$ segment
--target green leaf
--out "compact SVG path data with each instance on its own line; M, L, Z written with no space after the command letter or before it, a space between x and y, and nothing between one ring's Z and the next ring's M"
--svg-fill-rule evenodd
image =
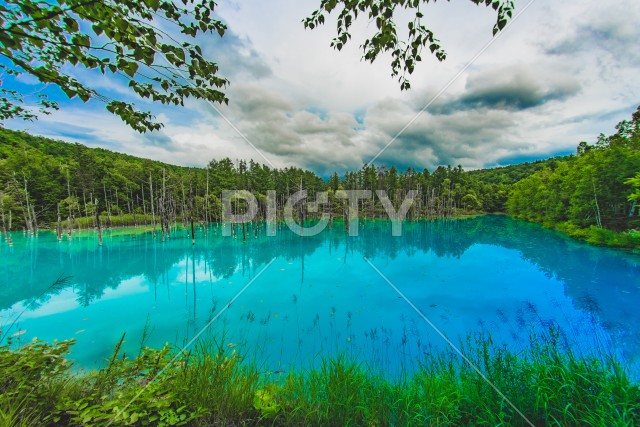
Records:
M77 21L70 17L66 16L62 19L65 24L68 30L72 32L77 32L79 29L79 25Z
M125 67L123 69L124 72L131 77L134 77L139 67L139 65L135 62L132 61L127 63L129 64Z

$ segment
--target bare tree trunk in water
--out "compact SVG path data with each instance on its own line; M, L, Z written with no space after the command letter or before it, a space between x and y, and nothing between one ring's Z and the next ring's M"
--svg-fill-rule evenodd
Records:
M134 207L133 212L134 224L137 228L137 217L135 207L135 203L134 205L132 200L132 203ZM137 193L136 196L136 204L139 204L139 199ZM131 193L132 199L133 197L133 190Z
M60 203L57 203L57 226L56 231L57 239L61 241L62 231L61 217L60 210Z
M195 243L195 239L194 218L194 204L193 189L191 183L190 184L190 223L191 227L192 245L196 244Z
M146 205L144 191L144 181L141 186L142 196L142 202L143 212L144 224L147 225L147 218Z
M204 219L205 223L204 234L206 238L207 229L210 220L209 215L209 165L207 165L206 178L206 183L205 204L205 212Z
M156 235L156 223L155 218L154 197L153 192L152 177L150 173L149 183L150 187L151 208L152 217L153 231L153 236L155 239Z
M23 174L24 187L25 201L26 207L20 202L22 206L23 210L23 214L25 218L25 223L27 231L31 234L33 231L33 225L32 221L30 203L29 205L28 189L26 176ZM14 176L14 182L15 180L15 174Z
M595 182L592 178L592 182L594 194L594 198L596 209L596 216L597 226L601 228L602 228L601 217L596 192Z
M68 208L69 212L68 217L68 222L67 226L68 230L68 236L71 237L72 233L72 225L71 221L72 215L72 208L71 203L72 199L71 198L70 188L69 169L67 165L67 179L68 201Z
M166 212L166 181L165 170L163 167L162 195L162 200L160 204L161 229L162 239L163 243L165 240L165 229L166 223L165 218Z
M98 230L98 242L99 246L102 246L102 232L100 220L99 215L99 204L97 199L96 198L95 205L95 218Z
M89 224L88 219L89 216L88 213L86 199L86 195L84 187L82 191L83 197L83 202L84 206L85 216L87 219L87 225Z
M2 223L2 231L6 239L7 231L5 219L4 202L4 196L1 192L0 195L0 208Z
M35 233L36 235L38 232L38 224L34 206L33 204L31 205L32 215L33 225Z

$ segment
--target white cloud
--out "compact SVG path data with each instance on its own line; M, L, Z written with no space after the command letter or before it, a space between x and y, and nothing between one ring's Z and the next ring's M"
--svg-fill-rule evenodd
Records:
M224 38L202 39L203 47L220 65L222 75L231 79L229 107L217 107L276 166L293 165L312 168L321 174L362 166L401 129L492 39L491 30L496 17L489 8L476 6L469 2L439 2L425 6L427 20L449 54L444 63L427 56L411 78L413 90L401 93L397 82L390 77L389 61L382 58L374 64L362 63L359 45L372 30L371 25L365 18L354 24L352 40L341 53L328 47L335 30L335 13L319 30L304 30L301 20L319 6L319 0L275 0L271 2L249 0L220 4L218 11L231 30ZM616 122L628 117L640 102L640 49L636 46L640 36L640 13L633 0L621 0L613 4L592 0L577 3L536 0L388 149L379 160L397 165L432 168L439 164L461 164L468 169L571 152L580 140L593 141L600 132L611 133ZM34 133L52 135L168 162L189 165L203 165L212 158L251 158L265 164L264 159L205 102L189 102L184 110L160 107L155 111L166 126L163 132L140 136L95 104L71 107L26 127ZM121 93L123 88L116 82L96 81L103 89ZM406 18L399 15L400 28Z

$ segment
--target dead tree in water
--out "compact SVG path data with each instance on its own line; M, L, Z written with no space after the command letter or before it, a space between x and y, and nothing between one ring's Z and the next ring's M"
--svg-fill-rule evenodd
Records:
M194 218L194 203L193 188L191 182L190 183L190 192L189 201L190 207L189 211L191 229L192 245L196 244L195 243L195 239Z
M155 239L156 235L156 224L155 217L154 198L152 180L152 176L150 172L149 184L150 186L151 210L152 216L153 232L153 236Z
M119 201L118 189L116 186L115 191L115 198L116 216L118 216L122 217L122 212L120 208ZM123 223L123 219L121 217L121 224ZM112 204L113 206L113 202L112 200ZM110 194L112 194L111 191Z
M22 198L23 191L18 187L18 183L14 171L13 178L13 183L16 190L17 196L18 194L17 200L20 205L24 217L26 230L31 234L33 233L33 225L31 213L31 209L29 201L27 181L26 177L23 173L24 187L24 204Z
M38 233L38 224L36 215L35 208L34 204L31 204L31 214L33 222L33 225L34 231L37 236Z
M87 218L87 226L89 225L88 216L89 218L87 206L85 189L83 187L82 192L83 198L83 202L84 208L85 218Z
M95 217L98 233L98 242L99 246L102 246L102 232L100 220L99 215L99 202L97 198L95 201Z
M596 191L595 181L592 177L593 192L596 211L596 222L598 227L602 229L602 225L600 212Z
M204 234L206 238L206 236L208 225L210 220L209 215L209 166L207 163L206 178L206 182L205 203L204 221L205 223Z
M4 200L4 196L1 192L0 195L0 208L2 224L2 231L6 239L7 231L5 219Z
M296 215L298 224L304 227L305 215L305 207L308 206L306 203L308 199L303 199L298 202L296 208ZM302 176L300 176L298 187L298 192L300 195L303 190L303 183ZM301 236L302 237L304 232L304 228L302 227L300 228ZM309 196L307 193L307 197Z
M56 235L58 240L61 240L62 236L62 227L61 220L60 207L60 203L57 203L57 220Z
M70 190L70 189L69 169L67 165L67 179L68 201L68 209L69 211L67 227L68 229L68 234L69 238L71 238L72 232L72 202Z
M187 216L187 211L186 198L184 184L184 179L181 180L182 199L181 214L183 226L186 230Z
M299 224L300 222L301 225L304 220L304 216L303 207L302 208L303 203L298 203L297 210L297 217ZM302 193L303 189L302 175L299 182L298 191Z
M346 206L346 201L342 199L341 203L342 211L342 215L346 234L347 233L349 233L350 229L350 219L348 214L350 213Z
M107 216L107 220L108 218L107 226L111 226L112 221L111 217L111 213L110 204L107 197L106 186L103 182L104 197Z
M162 241L165 242L165 232L168 238L168 230L165 230L166 226L166 179L165 170L163 167L162 195L160 206L160 213Z
M127 208L128 214L133 216L134 224L134 226L137 226L137 223L135 213L135 204L133 196L133 190L126 186L126 190L125 194L126 196Z
M144 191L144 180L142 184L141 185L142 199L143 215L145 227L147 224L147 218L146 205Z
M132 190L131 194L132 202L133 207L134 205L133 214L134 224L137 228L138 225L137 220L137 216L135 206L137 204L139 204L139 198L137 194L136 195L136 204L133 204L133 190Z

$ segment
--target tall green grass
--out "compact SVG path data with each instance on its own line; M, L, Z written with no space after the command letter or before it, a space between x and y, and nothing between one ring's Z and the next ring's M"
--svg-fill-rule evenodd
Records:
M180 353L167 347L160 349L143 348L136 357L126 357L118 344L106 366L98 371L72 373L67 356L73 341L50 344L36 341L14 350L10 343L0 347L0 425L141 426L145 425L234 426L453 426L527 426L529 422L537 426L640 426L640 390L621 363L605 352L579 356L564 345L559 333L551 330L543 335L532 336L530 345L517 351L495 344L488 335L474 335L461 345L461 350L524 416L526 420L464 361L454 352L437 352L425 357L414 371L393 379L344 354L324 358L312 368L280 375L264 374L257 362L221 344L224 340L199 342L189 353Z

